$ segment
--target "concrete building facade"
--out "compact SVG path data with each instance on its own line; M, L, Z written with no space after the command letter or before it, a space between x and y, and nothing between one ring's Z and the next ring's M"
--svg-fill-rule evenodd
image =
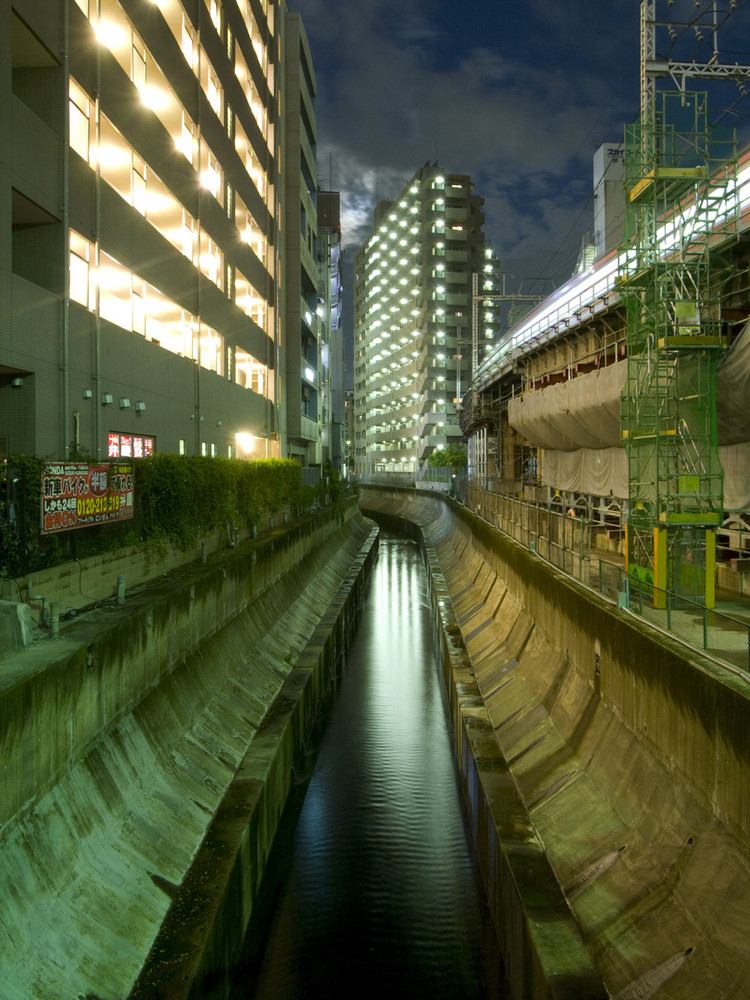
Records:
M300 352L292 310L298 301L285 277L299 273L303 249L282 232L281 218L292 228L291 202L300 187L314 190L314 115L306 114L304 162L288 154L287 110L300 106L298 94L286 95L294 76L312 81L311 63L299 18L276 0L152 0L2 0L0 36L4 70L0 76L0 122L5 141L0 152L0 299L4 303L0 340L0 445L6 454L87 455L99 459L146 455L154 451L253 458L298 453L286 437L300 434L299 405L299 370L287 378L287 368Z
M456 409L462 381L467 386L473 334L483 341L493 336L495 317L491 303L477 314L480 329L472 334L472 275L482 273L486 258L497 270L497 259L484 244L482 199L473 193L473 185L468 175L448 174L429 162L416 173L394 203L382 203L375 209L373 234L357 254L354 271L355 461L357 474L394 471L411 472L423 465L433 451L462 440Z
M318 311L324 322L324 338L321 344L322 414L322 452L324 461L330 461L335 469L341 471L345 460L346 419L345 414L345 356L343 336L343 311L342 268L343 254L341 224L340 192L318 191L318 236L319 244Z

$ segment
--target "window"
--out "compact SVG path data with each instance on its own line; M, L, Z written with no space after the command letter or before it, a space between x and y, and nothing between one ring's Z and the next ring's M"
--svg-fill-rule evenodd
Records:
M201 323L199 346L201 367L223 376L224 364L224 340L218 332L205 324Z
M92 103L81 87L71 78L69 82L69 115L70 145L84 160L89 161L90 132L91 118L93 107Z
M146 163L135 154L133 154L132 183L132 204L141 215L146 215Z
M221 5L219 0L207 0L207 5L211 19L218 33L221 34Z
M210 62L206 54L204 50L201 53L201 86L212 108L219 119L223 119L223 89L220 84L218 76Z
M145 48L138 38L134 36L131 48L131 80L142 95L146 93L146 52Z
M221 203L224 191L223 173L217 159L205 141L201 139L200 146L200 164L201 170L200 177L201 185L207 190Z
M93 309L95 305L95 291L93 283L89 281L90 267L94 251L93 245L70 229L69 244L69 292L71 300L76 301L88 309Z
M197 52L195 38L195 32L192 25L183 11L182 19L181 46L183 54L191 69L195 70L197 63Z
M155 453L155 438L145 436L109 431L108 436L108 458L116 458L147 457Z

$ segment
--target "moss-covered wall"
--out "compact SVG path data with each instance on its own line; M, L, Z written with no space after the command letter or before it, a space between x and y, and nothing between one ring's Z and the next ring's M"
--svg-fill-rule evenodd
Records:
M3 1000L34 1000L55 996L128 997L160 934L172 933L171 961L190 955L189 976L213 975L218 954L227 962L249 911L287 795L295 755L319 708L332 664L338 663L351 635L361 590L376 548L376 531L351 504L344 513L331 511L182 569L154 586L129 596L122 607L109 602L63 623L60 639L39 642L4 662L0 677L2 773L0 777L0 944ZM228 858L227 829L237 836L234 861ZM174 930L200 934L175 944ZM193 981L172 977L187 997ZM248 827L237 827L238 808Z

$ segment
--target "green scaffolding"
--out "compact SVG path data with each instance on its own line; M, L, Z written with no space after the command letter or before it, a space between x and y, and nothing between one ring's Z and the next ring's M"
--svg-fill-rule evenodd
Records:
M667 591L713 603L715 529L723 514L723 472L718 456L715 395L717 362L726 343L721 314L722 287L729 273L730 249L740 230L735 133L710 126L706 94L692 92L658 92L638 122L625 129L626 232L620 255L619 285L627 313L628 376L622 398L621 427L629 465L629 510L627 530L627 561L631 577L654 589L654 601L661 604Z

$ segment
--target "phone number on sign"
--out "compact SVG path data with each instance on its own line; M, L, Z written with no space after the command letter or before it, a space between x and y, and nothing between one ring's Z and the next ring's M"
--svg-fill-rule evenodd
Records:
M115 512L119 511L121 504L121 496L117 494L98 497L81 498L77 500L76 508L78 516Z

